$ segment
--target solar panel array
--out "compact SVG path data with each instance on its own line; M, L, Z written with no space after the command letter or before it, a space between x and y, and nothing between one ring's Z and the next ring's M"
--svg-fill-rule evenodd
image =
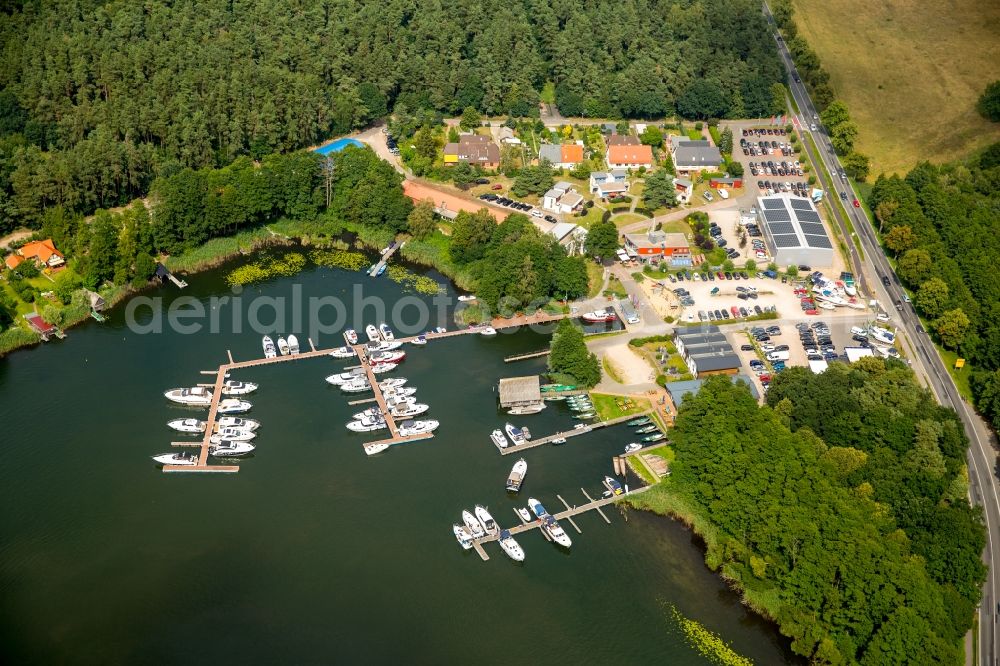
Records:
M826 249L832 249L832 244L818 214L809 200L798 198L776 196L771 198L762 198L760 202L765 224L776 249L804 247ZM800 239L800 233L804 243Z
M825 235L825 231L822 224L818 223L801 222L800 226L804 234L809 235Z
M775 246L779 248L799 247L800 245L798 238L795 234L782 234L772 236Z
M812 211L810 204L806 201L802 199L791 199L790 201L791 207L797 211Z
M775 222L789 222L791 219L789 212L784 209L769 209L764 211L764 216L769 225Z
M784 209L785 207L782 201L773 199L764 199L763 204L766 209Z
M782 234L795 234L795 228L791 221L783 221L779 222L770 222L768 225L773 235Z
M818 213L812 210L800 210L796 211L798 219L802 222L806 222L819 223L820 219Z
M809 247L830 249L833 246L827 236L805 235L806 242Z

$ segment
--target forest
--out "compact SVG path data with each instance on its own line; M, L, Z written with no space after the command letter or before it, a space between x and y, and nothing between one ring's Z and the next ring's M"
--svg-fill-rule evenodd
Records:
M994 273L1000 247L1000 144L996 144L968 162L937 166L926 162L918 165L905 176L880 176L874 184L869 202L873 210L886 252L897 260L897 275L914 294L913 306L929 324L929 331L941 346L965 358L976 369L971 385L979 407L993 422L995 428L1000 427L1000 332L1000 286Z
M676 452L670 480L647 496L662 492L674 498L672 513L691 523L707 542L706 562L740 587L747 604L775 620L797 654L819 663L916 663L959 664L962 660L962 638L971 625L986 569L979 558L986 539L979 509L968 505L964 458L968 443L955 413L937 405L903 363L869 358L851 365L835 364L818 376L801 367L778 374L761 408L745 388L724 378L710 377L697 395L685 398L671 436Z
M755 0L620 0L616 2L463 0L443 4L396 0L306 0L292 5L274 0L147 1L26 0L0 13L0 234L22 223L37 229L46 210L56 205L73 214L120 206L146 194L154 179L183 170L225 167L242 155L258 161L271 154L288 152L364 126L390 112L456 114L469 107L491 115L536 116L543 89L555 97L564 115L641 118L679 113L689 117L763 116L772 113L773 87L784 75Z

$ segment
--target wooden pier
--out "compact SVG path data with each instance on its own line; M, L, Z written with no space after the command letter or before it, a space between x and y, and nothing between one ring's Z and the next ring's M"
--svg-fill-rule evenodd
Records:
M504 362L507 363L539 357L547 355L550 351L547 347L546 349L537 351L508 356L504 358Z
M648 411L586 425L584 428L576 428L537 439L526 440L524 443L505 447L497 447L499 451L502 455L507 455L544 445L560 438L568 438L588 433L600 428L607 427L620 424L652 413L652 409Z
M405 241L393 245L393 246L390 250L382 255L378 263L376 264L368 270L368 275L371 277L377 277L382 267L386 265L393 254L398 250L402 248L405 243Z

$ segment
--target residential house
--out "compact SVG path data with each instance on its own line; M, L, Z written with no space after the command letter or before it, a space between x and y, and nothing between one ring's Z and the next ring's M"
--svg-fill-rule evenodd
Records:
M641 145L641 142L637 136L629 135L622 135L616 134L607 138L606 142L608 146L637 146Z
M497 135L501 144L519 145L522 143L520 139L515 136L513 129L502 125L497 131Z
M569 143L565 144L543 144L539 150L539 161L546 160L556 169L571 169L583 162L584 154L582 143Z
M648 168L652 167L653 163L652 148L647 145L621 144L617 145L613 144L608 147L606 159L609 168L613 169L618 168L637 168L644 167Z
M674 186L677 193L677 199L679 203L689 203L694 189L693 182L687 178L674 178Z
M553 225L547 232L547 233L555 238L567 251L570 256L583 252L587 231L581 227L575 224L567 222L560 222Z
M646 260L661 258L668 260L673 266L688 266L692 265L691 253L687 238L683 233L669 233L654 230L644 234L625 234L625 249L629 255Z
M719 149L706 140L692 140L672 134L669 142L670 150L675 169L678 174L688 176L704 170L716 170L724 163Z
M542 207L547 210L558 213L570 213L581 206L584 202L584 198L576 192L571 184L563 181L559 181L549 190L543 195L542 202Z
M592 194L596 194L599 198L604 199L614 198L629 191L629 184L627 180L627 173L623 168L609 172L592 172L589 181L589 189Z
M461 135L459 143L447 143L444 148L444 162L447 167L463 162L486 169L494 169L499 166L500 158L500 151L498 146L491 141L490 137L471 134Z
M38 269L56 268L65 264L64 255L57 250L51 239L36 241L30 241L5 258L5 265L12 270L26 260L33 261Z

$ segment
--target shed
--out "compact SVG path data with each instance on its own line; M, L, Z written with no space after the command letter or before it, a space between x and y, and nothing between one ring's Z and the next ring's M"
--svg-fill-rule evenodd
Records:
M541 402L540 380L538 375L520 377L504 378L499 381L499 390L500 404L502 408L530 405Z
M89 301L92 310L99 311L103 310L106 306L106 301L98 293L88 290L86 291Z

